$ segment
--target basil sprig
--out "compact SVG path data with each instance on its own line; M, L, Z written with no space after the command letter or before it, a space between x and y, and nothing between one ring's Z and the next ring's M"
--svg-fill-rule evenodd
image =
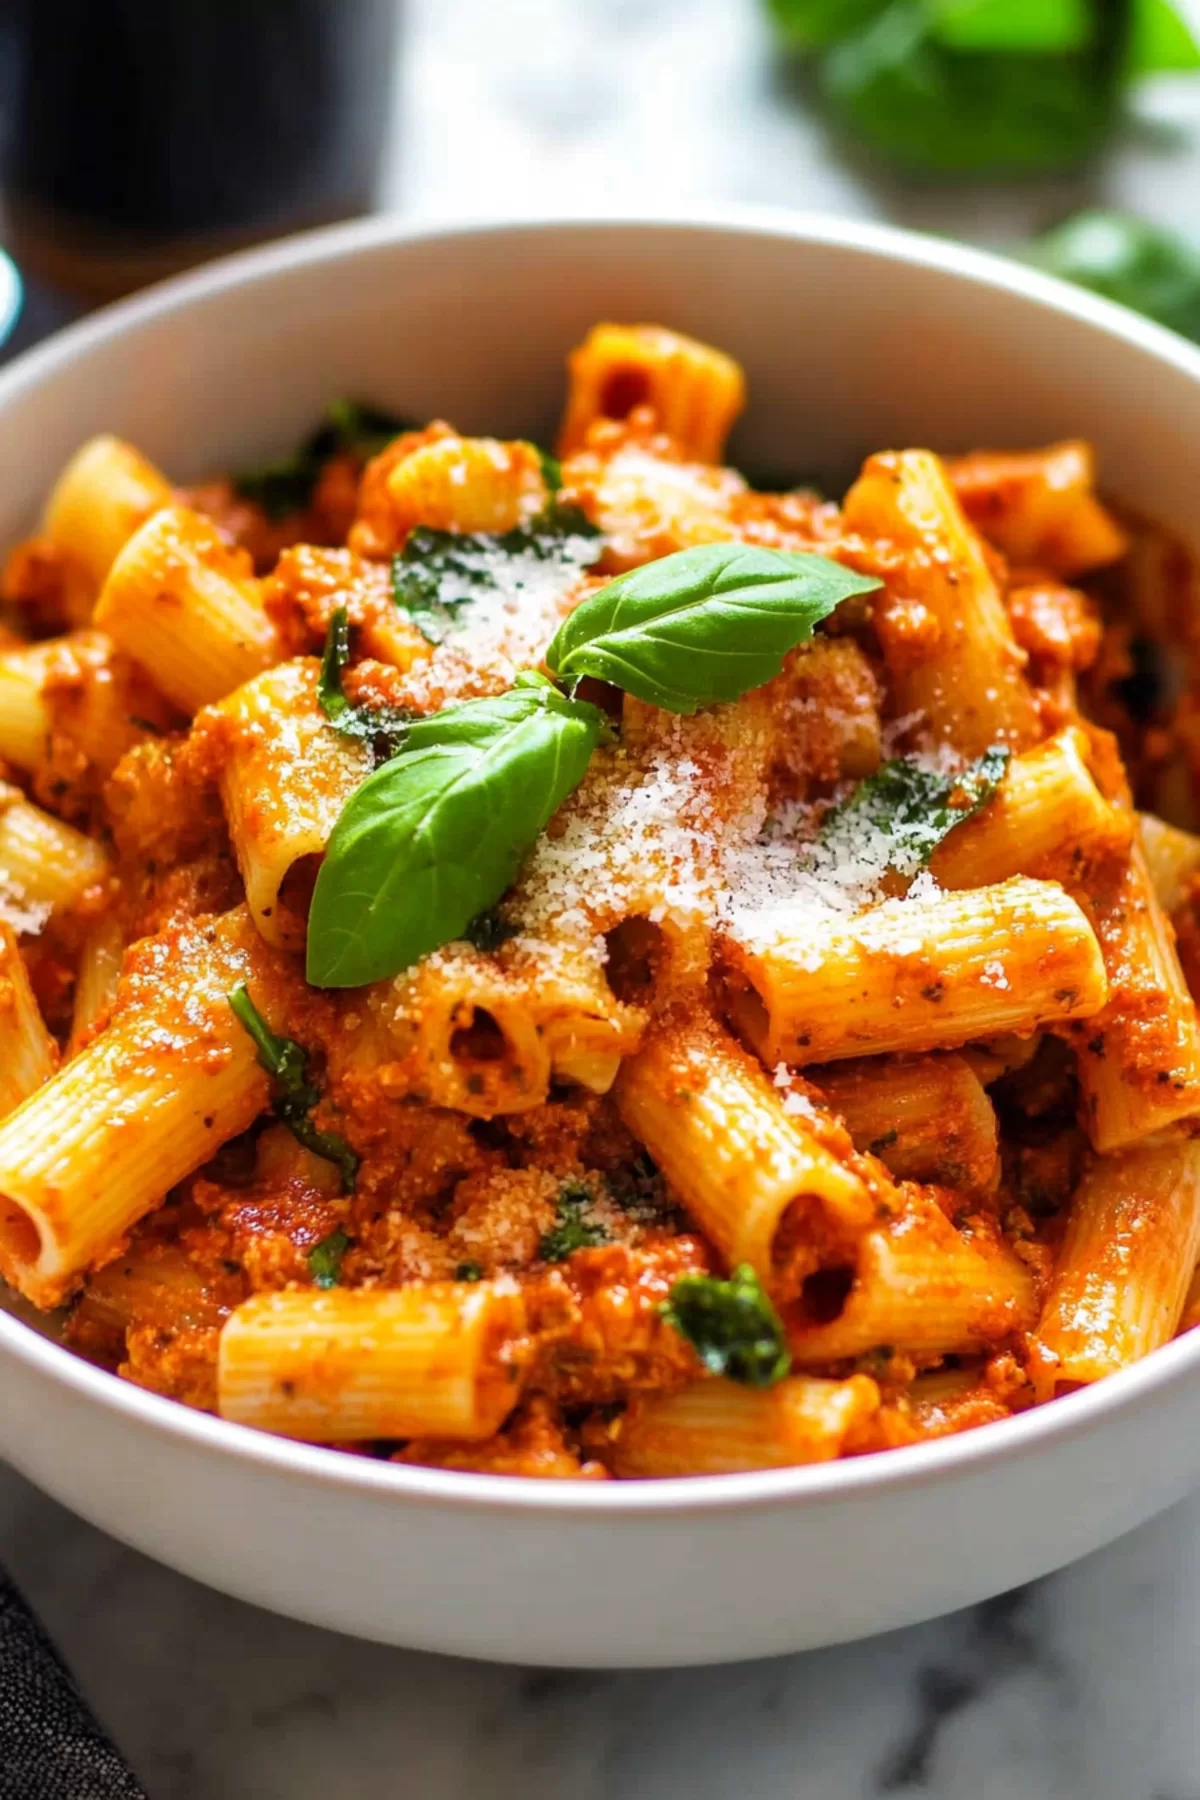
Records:
M708 703L732 701L778 674L788 650L812 635L813 627L848 597L876 590L882 584L818 555L760 548L737 542L707 545L678 552L620 576L584 600L561 624L546 654L547 667L562 680L573 685L586 676L600 678L649 703L674 713L689 714Z
M309 918L307 979L318 986L351 987L390 977L459 935L511 884L523 857L559 806L580 782L606 725L598 707L566 697L541 675L525 672L511 691L497 698L465 702L411 723L403 749L356 790L339 817L315 886Z
M707 702L733 700L776 675L786 654L844 599L881 586L817 555L767 550L733 543L687 550L618 578L581 604L554 636L547 664L573 692L570 698L543 675L526 670L506 695L458 704L406 723L401 749L358 788L339 817L318 876L309 916L307 974L316 986L349 987L389 978L441 945L467 934L493 948L499 938L480 922L512 882L523 857L559 806L580 782L608 723L599 708L572 697L583 677L596 676L664 709L688 714ZM331 634L322 693L341 729L347 716L338 704L345 638Z
M231 1009L256 1046L258 1063L276 1082L272 1109L300 1143L318 1156L335 1164L340 1170L343 1189L348 1193L354 1190L359 1158L341 1134L320 1130L309 1116L320 1099L319 1091L309 1078L307 1052L297 1042L272 1031L250 996L245 981L237 983L227 997Z

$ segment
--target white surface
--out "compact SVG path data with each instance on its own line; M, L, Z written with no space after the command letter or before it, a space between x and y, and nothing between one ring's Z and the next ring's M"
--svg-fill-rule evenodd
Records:
M157 1800L407 1796L443 1800L472 1795L723 1799L733 1793L824 1800L919 1790L900 1778L927 1703L940 1695L952 1713L932 1745L925 1793L954 1800L1192 1800L1197 1791L1197 1501L1039 1588L1014 1611L995 1606L865 1645L739 1669L651 1677L528 1676L353 1644L226 1601L121 1549L8 1476L0 1490L0 1546ZM752 0L446 0L410 0L410 50L390 198L419 213L530 211L598 202L751 199L864 212L1001 243L1056 216L1080 196L1077 184L942 194L887 183L868 187L824 153L820 137L771 78ZM1098 182L1102 194L1194 228L1200 223L1196 155L1127 148Z

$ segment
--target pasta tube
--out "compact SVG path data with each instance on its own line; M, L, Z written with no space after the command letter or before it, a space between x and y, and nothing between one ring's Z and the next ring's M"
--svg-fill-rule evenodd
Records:
M614 1474L629 1479L721 1474L829 1461L843 1454L865 1435L880 1405L876 1383L862 1374L840 1382L802 1376L791 1376L767 1389L751 1389L723 1379L702 1380L675 1392L637 1397L618 1425L611 1460Z
M1037 1329L1037 1338L1057 1382L1093 1382L1137 1360L1170 1339L1178 1325L1200 1246L1200 1142L1182 1140L1143 1145L1096 1161L1085 1174L1072 1201L1066 1232Z
M236 1309L221 1331L217 1401L221 1417L293 1437L338 1442L431 1435L462 1440L491 1437L517 1402L527 1352L524 1305L515 1282L501 1281L416 1284L397 1290L299 1290L259 1294Z
M269 1081L257 1063L254 1042L235 1018L226 999L231 986L251 972L257 938L242 913L233 913L213 927L195 926L140 945L109 1027L0 1124L0 1272L36 1305L53 1306L63 1298L84 1268L105 1258L132 1224L225 1142L249 1126L267 1102Z
M49 540L82 567L99 590L119 552L151 514L171 504L174 495L165 477L135 448L106 433L88 440L64 468L46 504L43 526Z
M623 420L638 406L652 407L658 424L684 456L699 463L719 463L728 432L746 402L742 370L731 358L710 346L656 326L600 324L570 355L568 400L559 438L560 453L566 455L582 446L591 425L601 419Z
M58 1051L42 1020L14 930L0 918L0 1119L4 1118L53 1074L58 1062Z
M884 1346L919 1356L959 1354L997 1345L1032 1327L1037 1315L1036 1289L1030 1272L984 1218L970 1220L970 1230L958 1231L932 1199L922 1195L892 1220L871 1230L859 1241L853 1266L823 1269L805 1281L800 1307L789 1318L789 1340L794 1358L801 1363L823 1363L861 1355Z
M844 501L844 520L848 530L890 540L911 554L906 589L923 608L928 627L918 640L926 652L916 657L912 630L889 631L887 610L877 614L898 713L922 712L938 739L947 739L966 755L979 755L996 741L1024 747L1038 737L1033 699L1002 600L978 538L966 520L940 460L928 451L916 450L872 456Z
M99 843L24 799L19 790L0 783L0 897L6 892L19 905L31 910L44 923L49 914L69 910L88 890L106 879L110 872L110 861Z
M276 661L280 653L275 629L263 607L260 584L248 573L243 559L226 547L214 525L184 506L169 506L154 514L130 539L113 564L96 607L95 619L129 655L145 668L164 695L188 715L220 699Z
M930 871L941 885L952 888L978 888L1021 874L1071 882L1105 858L1127 854L1134 826L1129 813L1110 804L1099 792L1088 768L1088 739L1079 728L1067 728L1033 749L1013 758L1000 786L981 813L953 828L933 855Z
M799 925L793 935L771 925L761 940L747 932L726 942L732 1016L767 1064L785 1061L796 1066L870 1053L934 1050L1012 1031L1027 1033L1048 1022L1096 1014L1108 995L1098 941L1079 907L1054 883L1017 878L995 886L914 901L883 902L847 922L835 917Z
M731 1267L747 1261L766 1284L777 1279L784 1221L802 1228L813 1219L851 1233L863 1230L874 1215L875 1200L862 1180L824 1140L839 1144L836 1127L814 1107L787 1110L787 1100L739 1045L705 1016L697 1014L659 1027L621 1068L615 1094L622 1117L678 1192L686 1208Z
M1107 969L1110 989L1108 1004L1074 1032L1085 1127L1096 1150L1120 1149L1177 1121L1200 1115L1200 1031L1196 1008L1180 966L1171 924L1156 896L1139 843L1124 869L1108 878L1089 895L1088 904Z
M277 948L302 950L306 936L308 895L288 878L301 875L307 858L313 873L343 806L374 766L369 745L336 734L322 712L317 697L319 665L307 657L278 665L245 683L206 716L205 729L222 746L220 788L231 837L246 890L246 902L262 936Z
M833 1111L843 1118L858 1150L876 1154L897 1178L971 1189L987 1188L999 1171L997 1117L985 1089L965 1058L952 1054L917 1057L870 1057L811 1071L811 1077Z

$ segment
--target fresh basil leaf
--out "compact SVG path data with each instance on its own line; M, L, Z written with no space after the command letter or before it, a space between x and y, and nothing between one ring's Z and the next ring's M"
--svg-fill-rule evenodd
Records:
M836 852L844 844L847 861L853 861L865 834L881 833L889 842L888 866L909 878L927 865L936 849L953 828L975 814L989 801L1006 773L1011 754L1005 746L995 745L959 773L949 773L923 766L917 758L903 757L890 761L859 784L851 796L827 815L819 838L824 848Z
M857 31L886 8L890 0L766 0L767 10L788 47L802 51L822 49Z
M1126 77L1131 80L1160 73L1194 72L1200 66L1200 47L1180 7L1167 0L1133 0L1126 63Z
M342 690L341 675L349 660L349 625L346 607L338 607L330 617L317 689L319 703L330 725L342 736L369 744L373 749L377 763L388 760L403 742L415 713L407 709L389 706L371 707L352 704Z
M601 1246L610 1241L610 1234L601 1222L588 1217L589 1210L595 1205L595 1198L590 1188L582 1182L571 1182L564 1184L557 1198L555 1225L540 1238L539 1255L545 1262L562 1262L577 1250Z
M1091 0L930 0L934 20L933 34L938 42L952 49L988 52L1015 51L1039 54L1072 52L1087 48L1093 40L1095 21Z
M316 986L351 987L394 976L425 954L456 938L506 891L523 857L559 806L578 784L605 729L604 714L590 704L568 699L542 677L528 674L505 696L462 703L411 723L405 746L352 795L335 826L316 883L309 915L307 977Z
M272 1106L277 1117L286 1124L298 1141L316 1155L339 1166L344 1191L353 1192L360 1159L341 1135L315 1127L309 1115L320 1099L320 1092L309 1080L307 1052L295 1041L275 1034L256 1007L243 980L227 996L231 1010L255 1043L258 1062L277 1084Z
M668 1300L660 1309L667 1322L693 1346L709 1372L752 1387L768 1387L788 1375L792 1364L783 1324L750 1265L742 1264L727 1281L708 1275L682 1277L674 1283Z
M439 644L460 622L460 614L475 602L524 596L536 590L548 595L566 590L580 572L598 561L603 546L600 535L580 510L552 499L531 523L502 534L462 534L425 527L414 528L392 563L392 590L396 604L406 610L428 641Z
M777 675L785 656L847 597L875 590L882 584L818 555L721 542L681 551L622 575L588 597L562 622L547 652L547 666L569 684L589 675L613 684L647 702L675 713L690 713L707 703L733 700Z
M1077 163L1098 149L1119 111L1124 31L1120 7L1097 7L1091 45L1073 54L954 50L938 39L938 22L928 0L894 0L892 5L865 29L835 46L823 60L819 78L829 110L844 128L882 156L912 169L954 174L1037 171Z
M334 1231L310 1249L307 1260L316 1287L324 1289L333 1288L339 1281L342 1260L352 1241L341 1228L337 1227Z
M409 421L344 398L331 402L321 423L292 454L235 474L231 480L235 490L244 498L259 504L273 523L308 508L325 462L339 452L352 451L365 461L374 455L403 430L412 428Z
M1114 211L1090 210L1077 214L1035 241L1025 252L1026 259L1046 271L1127 306L1195 340L1200 341L1200 253L1183 239L1133 216Z
M482 1267L479 1263L471 1261L458 1264L455 1269L454 1276L455 1280L466 1282L477 1282L483 1279L484 1272Z

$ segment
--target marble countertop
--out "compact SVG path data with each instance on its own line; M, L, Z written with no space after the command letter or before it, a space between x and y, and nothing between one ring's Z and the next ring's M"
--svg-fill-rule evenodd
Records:
M720 1670L610 1676L494 1668L373 1647L276 1618L196 1586L87 1527L9 1472L0 1471L0 1551L155 1800L581 1800L845 1800L917 1793L933 1800L1200 1800L1200 1497L1059 1576L965 1613L856 1646ZM1162 130L1198 104L1168 85L1152 101L1157 128L1134 135L1088 180L948 191L868 175L835 156L774 67L754 0L409 0L406 51L384 200L422 217L747 201L856 212L1003 245L1047 223L1084 199L1100 197L1200 229L1200 155Z

